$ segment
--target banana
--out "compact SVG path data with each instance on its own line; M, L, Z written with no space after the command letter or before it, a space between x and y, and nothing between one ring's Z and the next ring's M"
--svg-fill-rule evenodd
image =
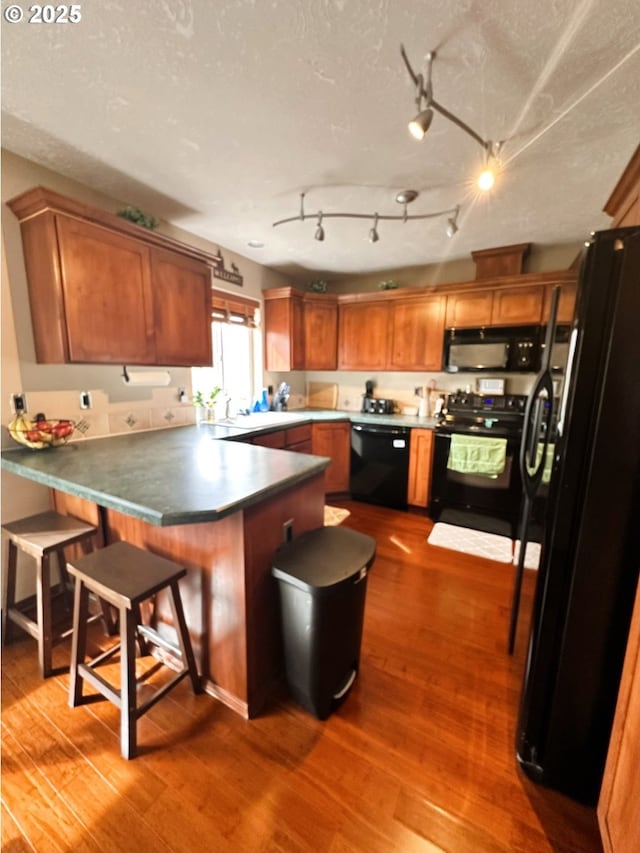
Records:
M41 441L35 441L27 439L27 433L36 427L32 421L27 418L24 414L19 414L13 419L9 425L9 430L11 437L19 443L31 448L40 449L46 447L49 442Z

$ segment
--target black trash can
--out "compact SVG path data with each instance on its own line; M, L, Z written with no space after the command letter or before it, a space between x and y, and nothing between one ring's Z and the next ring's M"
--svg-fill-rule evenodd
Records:
M278 580L287 682L294 700L320 719L326 719L345 698L357 675L359 664L368 571L374 561L376 544L373 538L349 529L336 526L327 526L307 532L280 547L273 558L272 574Z

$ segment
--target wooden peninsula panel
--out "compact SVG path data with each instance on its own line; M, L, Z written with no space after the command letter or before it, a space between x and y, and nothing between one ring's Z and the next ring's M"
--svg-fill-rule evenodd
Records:
M283 527L291 521L294 535L323 525L324 474L320 473L264 501L216 521L166 526L153 525L111 509L98 507L107 543L125 541L175 561L187 569L187 575L180 583L186 619L205 690L245 718L255 717L262 711L275 689L283 668L276 581L271 576L272 557L283 540ZM59 511L95 519L95 504L55 491L55 506ZM171 610L165 596L160 595L155 607L161 633L172 623Z

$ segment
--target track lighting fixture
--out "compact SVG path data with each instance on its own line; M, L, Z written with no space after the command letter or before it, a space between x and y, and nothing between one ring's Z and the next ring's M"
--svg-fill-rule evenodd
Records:
M403 213L399 215L381 215L377 212L371 214L363 213L337 212L327 213L322 211L307 214L304 210L304 201L305 193L300 193L300 211L298 215L279 220L273 223L273 227L296 221L303 221L317 218L317 224L314 236L317 241L325 241L325 232L322 222L329 218L373 219L373 225L369 232L369 241L374 243L379 241L378 220L389 220L401 221L430 219L442 216L449 216L446 232L449 237L453 236L458 230L457 220L461 206L431 213L408 215L408 205L418 197L418 192L410 189L398 192L395 198L396 202L403 205Z
M488 189L493 186L494 170L490 168L490 160L496 160L503 143L484 139L467 124L436 101L433 96L432 73L432 66L436 56L435 50L426 54L426 75L415 73L410 64L403 45L401 45L401 54L408 72L416 88L416 105L419 113L409 123L408 127L412 136L418 140L422 140L431 124L433 117L433 111L438 112L461 129L470 136L484 149L487 159L487 164L483 174L483 181L478 180L478 186L482 189ZM491 177L487 176L490 171Z

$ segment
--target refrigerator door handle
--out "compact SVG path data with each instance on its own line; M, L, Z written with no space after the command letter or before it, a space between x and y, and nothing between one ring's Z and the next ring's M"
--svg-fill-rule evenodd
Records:
M576 325L571 329L567 360L563 385L556 428L557 434L563 436L566 411L573 372L575 364L575 353L577 345L578 329Z

